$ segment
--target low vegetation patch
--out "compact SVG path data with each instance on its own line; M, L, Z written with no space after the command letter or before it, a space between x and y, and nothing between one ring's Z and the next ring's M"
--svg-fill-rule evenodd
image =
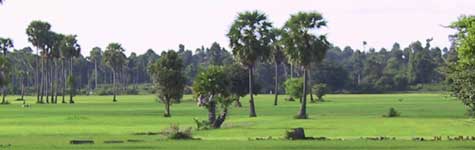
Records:
M383 117L387 117L390 118L395 117L399 117L400 115L401 114L397 111L396 110L395 108L391 107L386 115L383 115Z
M172 124L170 127L163 130L162 133L167 139L180 140L188 140L195 139L192 136L192 129L191 127L184 129L180 129L178 125Z

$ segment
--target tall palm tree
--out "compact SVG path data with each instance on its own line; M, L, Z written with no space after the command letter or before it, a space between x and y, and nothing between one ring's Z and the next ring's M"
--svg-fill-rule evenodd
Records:
M285 53L288 59L294 64L300 65L303 69L304 82L303 87L302 101L300 110L296 118L300 119L304 119L308 118L306 110L307 82L308 75L308 71L312 62L317 62L317 63L322 61L329 46L329 44L324 35L315 35L316 30L326 26L326 22L323 18L321 14L316 12L300 12L294 15L291 15L290 19L285 23L284 28L284 32L283 36L284 42L286 46Z
M97 87L98 70L98 64L101 62L102 58L102 53L103 53L101 49L102 48L96 47L94 47L90 52L90 58L94 63L94 89L98 88Z
M127 59L124 53L125 49L123 48L122 48L121 44L117 43L110 43L107 47L105 51L104 50L104 55L103 60L105 64L109 66L112 70L113 80L113 102L115 102L117 101L116 97L117 93L116 80L117 72L118 74L126 63L126 59Z
M265 59L269 56L270 50L270 32L272 25L267 19L266 15L257 11L247 11L238 14L238 17L234 21L227 35L230 40L230 46L232 49L233 54L239 62L243 65L247 67L249 74L250 115L250 117L257 117L255 109L253 94L253 83L254 85L253 76L253 69L257 61Z
M8 49L13 48L13 43L11 39L7 38L1 38L0 36L0 49L3 53L3 61L4 61L1 67L3 68L3 72L2 72L5 79L7 79L7 80L5 80L4 84L1 84L2 96L2 100L1 104L5 104L9 103L6 100L7 88L6 86L7 84L9 74L8 73L8 60L6 56L8 51Z
M278 69L280 64L284 61L285 57L283 50L282 36L282 30L274 28L273 30L272 28L272 33L271 53L271 59L275 66L275 76L274 95L275 93L274 105L277 106L278 104L278 98L279 92L278 94L279 88L279 84L278 80L279 76L278 77L279 72Z
M42 95L41 98L40 97L41 93L42 94L43 80L40 80L40 70L40 66L43 66L43 59L40 63L40 55L39 50L44 51L46 51L47 47L48 39L50 35L50 30L51 26L49 23L41 21L32 21L28 27L27 26L26 32L28 36L28 40L32 45L36 47L37 54L36 61L36 73L35 78L37 94L37 102L39 103L43 103ZM42 72L41 72L42 75L44 73Z
M74 85L75 79L74 81L73 66L73 58L76 57L80 56L80 54L81 48L76 38L78 36L74 35L68 35L64 36L62 41L60 45L62 45L60 47L62 54L62 55L65 59L69 59L69 73L68 80L67 80L70 87L70 98L69 103L72 104L74 103L73 97L75 88ZM66 75L62 76L65 77Z

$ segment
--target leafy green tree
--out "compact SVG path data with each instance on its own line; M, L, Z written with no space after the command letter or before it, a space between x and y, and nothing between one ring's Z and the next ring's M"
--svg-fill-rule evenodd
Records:
M249 81L250 109L250 117L256 117L255 105L253 95L253 87L254 83L253 78L253 69L257 61L265 59L269 56L270 50L270 33L272 25L267 19L266 15L257 11L248 11L240 13L234 21L227 35L230 40L230 47L232 48L232 52L235 57L242 65L247 67L249 74Z
M165 105L165 110L164 117L171 117L170 107L172 103L172 99L176 99L177 98L182 97L185 85L186 79L184 76L183 71L184 67L182 59L178 55L175 51L171 50L167 52L162 52L161 57L158 61L151 65L149 70L154 82L154 86L158 95L158 97Z
M121 44L117 43L110 43L107 47L105 51L104 50L104 55L103 60L105 64L109 66L112 70L113 86L113 102L117 102L117 101L116 97L117 93L116 79L117 73L121 71L123 67L126 63L126 59L127 59L124 53L125 49L123 48L122 48Z
M301 78L289 78L284 82L286 92L290 97L290 99L294 99L296 98L301 99L303 94L302 95L303 87L303 79Z
M323 18L321 14L314 12L307 13L305 12L300 12L292 16L285 24L284 29L285 33L283 37L286 46L285 53L289 61L293 64L297 64L302 66L304 79L302 101L301 108L296 118L300 119L304 119L308 118L306 107L307 101L306 103L308 73L311 63L315 62L318 63L322 61L328 48L329 48L329 43L324 35L319 36L312 34L316 30L322 27L326 26L326 22Z
M226 65L224 68L224 72L227 73L227 78L229 79L230 85L230 94L236 98L236 106L238 107L242 107L241 103L240 102L240 98L245 96L247 95L249 90L248 87L248 75L246 70L239 65L237 64L229 64L231 65Z
M226 118L228 114L228 108L237 98L231 96L230 88L231 83L223 67L214 66L210 66L208 69L198 74L194 81L193 88L194 95L198 98L198 105L208 108L208 120L207 124L212 128L220 128ZM216 117L216 113L217 105L219 105L222 111L218 117Z
M43 54L48 49L48 45L51 34L51 26L48 22L39 21L35 20L37 21L32 21L29 25L26 30L26 32L28 36L28 40L31 44L37 48L37 55L39 56L40 55L39 50L41 50ZM43 58L45 57L41 57L42 58L41 65L39 59L40 57L37 57L36 64L36 76L35 83L36 81L37 98L37 102L39 103L43 103L42 89L44 82L44 80L40 80L41 74L40 76L40 72L43 73L43 71L40 71L40 65L42 69L43 67Z
M475 39L475 16L461 16L458 21L452 23L450 27L457 30L459 32L452 37L456 40L456 48L458 55L458 62L450 64L448 71L449 75L448 80L450 84L450 90L455 97L462 101L464 105L468 108L468 114L473 117L475 114L475 61L474 57L475 55L475 47L474 43Z
M327 84L321 83L319 84L317 84L313 85L313 91L317 97L318 99L318 101L324 101L322 97L328 93L328 91Z

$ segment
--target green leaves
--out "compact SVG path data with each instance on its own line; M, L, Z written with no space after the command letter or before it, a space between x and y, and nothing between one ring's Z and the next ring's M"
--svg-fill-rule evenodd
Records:
M171 98L177 98L182 97L185 85L186 79L183 74L184 65L182 60L175 51L171 50L167 52L162 52L161 57L158 61L154 63L149 67L149 71L152 77L156 87L159 97L163 97L167 100Z
M326 39L325 35L314 35L311 31L326 26L326 22L321 15L321 14L314 12L307 13L303 12L299 12L298 14L292 15L290 19L285 23L283 35L283 41L285 44L285 53L287 57L292 63L302 65L303 67L307 67L313 62L321 62L323 59L328 48L330 44Z
M124 66L127 60L125 55L123 52L125 51L119 43L110 43L104 52L104 57L103 59L105 63L106 64L111 67L114 71L117 71L123 68L121 67Z
M256 61L266 59L269 55L270 51L270 47L269 45L271 41L270 33L272 25L267 19L266 15L257 11L245 11L247 12L240 13L236 19L233 23L227 35L230 40L230 46L233 50L232 49L233 54L239 62L246 66L250 66L254 65Z
M463 16L458 19L459 20L451 24L452 25L448 26L459 31L458 32L454 37L458 40L456 42L457 46L457 50L459 59L459 62L467 64L475 64L475 16Z

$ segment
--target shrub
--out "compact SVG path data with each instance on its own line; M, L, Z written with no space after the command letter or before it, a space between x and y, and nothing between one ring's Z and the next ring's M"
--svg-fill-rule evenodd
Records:
M389 109L389 110L387 115L382 115L385 117L396 117L400 116L400 113L396 111L396 109L392 107Z
M317 97L318 99L318 101L324 101L322 97L327 94L328 90L327 85L322 83L320 84L315 84L312 89L312 90Z
M168 128L164 129L162 132L167 138L168 139L180 140L187 139L193 139L192 134L192 128L190 127L183 130L179 128L179 126L175 124L173 124Z
M291 78L287 80L286 80L284 84L285 86L286 94L287 94L293 98L298 98L302 97L303 89L303 79L301 78Z

